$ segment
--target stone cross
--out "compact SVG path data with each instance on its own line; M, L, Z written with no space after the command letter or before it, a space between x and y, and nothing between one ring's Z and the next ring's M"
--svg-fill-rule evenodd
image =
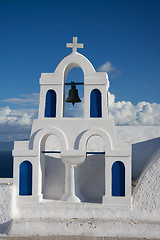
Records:
M83 42L82 44L78 44L77 41L77 37L73 37L73 43L67 43L66 46L68 48L72 48L72 52L77 52L77 48L83 48Z

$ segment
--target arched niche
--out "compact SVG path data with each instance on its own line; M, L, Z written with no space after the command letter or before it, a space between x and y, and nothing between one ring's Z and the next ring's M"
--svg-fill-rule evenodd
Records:
M47 117L56 117L56 92L52 89L51 89L47 91L45 105L45 112L44 116Z
M40 164L39 179L41 179L40 184L40 194L44 195L44 199L45 197L45 190L46 192L45 183L46 185L45 178L45 171L46 173L45 165L46 153L44 152L45 150L52 151L59 150L59 146L61 151L66 150L68 147L67 141L65 136L62 131L57 128L51 127L47 127L49 128L45 128L37 132L36 135L32 136L31 139L29 146L30 144L30 149L34 149L35 151L40 152L40 159L39 157ZM55 159L56 157L56 161L61 158L59 153L54 153L56 154ZM46 144L47 139L50 139L48 145L49 148L47 149L45 144ZM54 141L53 143L51 142ZM57 141L56 143L54 142ZM57 140L58 138L58 142Z
M105 152L108 153L110 152L112 148L111 139L107 132L106 132L103 130L99 128L92 128L86 131L84 131L84 132L80 139L77 137L76 141L75 141L78 146L79 149L83 151L87 151L86 150L87 143L89 138L93 136L100 137L100 139L103 139L103 143L105 146ZM75 146L76 148L76 145Z
M112 196L118 197L118 196L122 197L120 196L125 196L125 167L123 163L124 162L119 161L116 161L112 166Z
M25 196L30 195L32 195L32 164L28 161L24 161L20 164L19 169L19 195Z
M93 118L98 118L102 117L102 105L101 94L100 90L96 89L94 89L91 91L90 98L90 117Z
M47 127L40 130L39 130L34 134L30 137L29 148L30 149L35 149L33 150L40 152L38 151L44 150L44 146L47 138L49 137L47 136L53 135L57 136L60 142L61 148L61 150L66 150L68 147L68 143L66 138L64 134L60 129L53 127Z
M65 86L64 97L64 101L63 116L66 117L83 117L84 115L83 101L84 97L84 74L82 69L73 63L66 68L65 75L64 88ZM81 102L75 103L73 107L72 103L65 102L69 95L69 90L71 89L71 85L67 85L73 82L77 83L76 88L78 91L78 95L81 100ZM78 84L83 83L80 85Z
M86 147L86 151L91 152L105 152L106 147L105 144L105 143L102 137L97 135L92 135L87 141Z
M61 149L60 142L57 136L52 134L53 135L49 135L46 139L45 142L45 146L44 150L47 151L54 151L52 150L60 151Z

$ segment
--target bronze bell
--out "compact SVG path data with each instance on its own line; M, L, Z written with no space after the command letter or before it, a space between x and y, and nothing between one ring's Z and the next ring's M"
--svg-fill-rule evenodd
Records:
M78 89L77 91L75 82L71 82L71 89L69 91L69 95L67 99L66 98L65 102L71 102L74 107L74 105L76 102L81 102L81 100L78 95Z

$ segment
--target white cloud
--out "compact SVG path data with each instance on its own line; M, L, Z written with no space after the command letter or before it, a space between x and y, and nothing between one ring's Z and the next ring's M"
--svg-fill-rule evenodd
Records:
M121 71L114 66L112 64L110 61L108 61L106 62L97 69L97 71L102 72L107 72L110 76L114 77L122 73L121 72Z
M37 110L34 109L27 111L27 109L13 110L13 111L7 106L8 107L1 108L0 111L0 124L15 125L28 125L30 126L34 117L35 117L36 113Z
M31 108L29 107L34 106L38 106L39 100L39 93L30 93L32 94L27 94L21 95L17 98L10 98L3 100L3 102L20 105L22 107L19 109L12 109L8 106L3 108L0 108L0 141L11 141L23 139L28 139L29 137L33 119L37 117L37 109Z
M160 125L160 104L155 103L151 104L149 103L145 103L147 104L144 104L141 111L137 113L137 121L144 125Z
M123 101L115 102L115 95L108 92L109 111L112 116L114 117L116 126L117 125L126 125L130 126L141 125L145 125L149 126L160 125L160 104L154 103L153 104L143 101L144 102L140 102L136 105L134 105L129 101ZM76 103L74 107L70 104L65 105L67 106L66 110L67 110L66 116L69 117L83 117L84 99L82 99L82 104L80 104Z
M29 138L30 131L33 119L37 117L37 110L35 109L28 109L12 110L7 106L8 107L0 108L0 141L12 141L18 139L25 139Z
M146 126L160 125L160 104L154 103L153 104L143 101L144 102L140 102L136 105L133 105L130 101L124 102L126 101L116 102L115 103L115 98L114 94L109 93L108 97L109 99L109 110L110 114L114 117L116 126L117 125L148 125Z
M22 106L31 105L33 106L34 104L34 106L39 104L39 93L32 93L30 94L24 94L19 96L19 98L12 98L4 99L3 102L11 103L13 104L17 104Z

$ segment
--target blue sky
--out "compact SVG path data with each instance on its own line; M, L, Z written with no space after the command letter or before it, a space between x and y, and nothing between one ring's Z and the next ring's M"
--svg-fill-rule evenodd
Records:
M77 36L80 43L84 43L84 49L77 50L87 57L91 62L96 70L104 69L108 69L110 84L110 91L115 97L116 102L131 102L135 106L140 103L145 102L150 103L147 111L154 105L155 111L159 112L160 66L160 1L158 0L87 0L75 1L70 0L66 1L40 0L0 0L0 77L2 85L0 89L0 122L4 127L8 121L11 127L15 121L18 126L29 129L33 118L36 116L37 103L38 99L40 74L44 72L53 72L61 60L67 55L72 51L64 46L72 41L72 36ZM113 116L118 108L116 104L112 110ZM117 120L117 124L124 125L123 121ZM24 136L21 129L21 135L15 138L23 138ZM157 125L157 123L153 121L153 125Z

